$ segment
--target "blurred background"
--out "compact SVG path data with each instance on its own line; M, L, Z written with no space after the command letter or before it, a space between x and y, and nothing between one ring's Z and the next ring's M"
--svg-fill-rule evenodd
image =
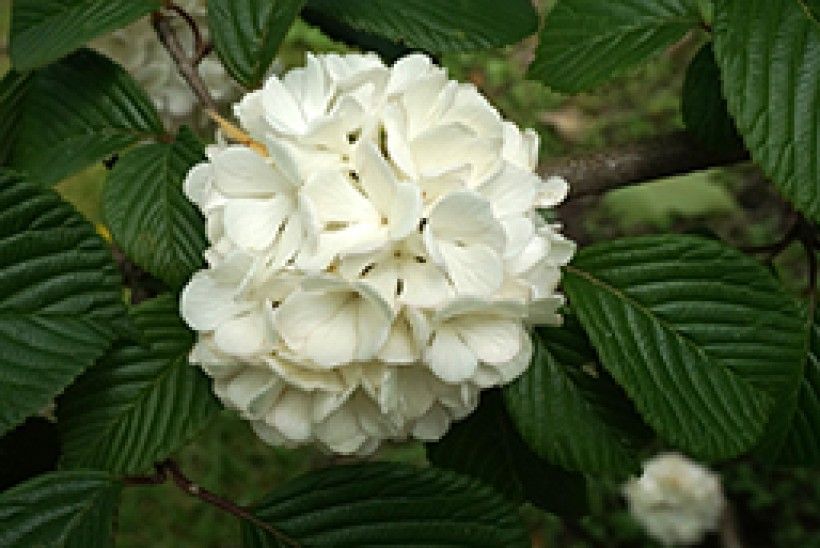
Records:
M595 92L570 97L557 94L543 86L523 79L535 43L526 43L490 53L446 56L441 60L455 79L474 82L506 116L521 126L535 128L541 136L541 158L580 154L647 138L681 128L680 93L685 68L706 36L692 33L646 65L608 82ZM601 197L582 198L563 205L558 214L568 236L583 244L623 235L674 231L715 235L736 245L759 245L774 242L786 231L789 213L773 188L752 169L744 166L700 172L615 191ZM820 547L820 472L815 470L768 470L748 462L733 462L717 467L734 508L744 546L777 547ZM274 486L310 468L324 464L326 458L309 450L289 451L269 447L257 439L245 422L225 412L176 457L189 476L201 485L245 505L257 499ZM170 485L128 488L123 492L117 540L120 547L239 547L239 526L233 518L184 495ZM653 546L628 515L616 484L597 482L591 486L592 515L568 524L534 509L523 510L533 533L533 547ZM60 183L56 189L95 224L103 224L98 201L106 170L100 165ZM285 69L303 64L306 51L347 51L346 47L329 39L301 21L290 32L279 55ZM797 295L804 283L802 252L796 244L770 266ZM411 445L384 449L376 458L424 463L424 447ZM8 69L6 42L10 2L0 0L0 75ZM709 537L703 546L720 546L718 539Z

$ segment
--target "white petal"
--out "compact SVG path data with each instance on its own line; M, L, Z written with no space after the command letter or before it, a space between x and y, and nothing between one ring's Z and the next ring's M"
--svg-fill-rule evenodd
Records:
M303 195L310 200L315 209L317 217L320 223L341 222L371 222L377 224L380 216L373 206L351 183L345 176L336 172L325 172L311 178L302 189Z
M433 338L425 353L425 360L434 374L446 383L460 383L472 377L478 365L478 361L475 355L461 340L455 331L443 325L434 333Z
M501 123L501 118L495 108L476 89L473 84L460 84L452 106L445 114L441 122L446 123L455 122L464 124L471 128L476 134L501 138L503 129Z
M407 364L414 363L419 357L419 353L415 343L411 329L405 317L401 316L394 321L387 340L378 353L378 358L382 361L389 363L394 363Z
M399 298L402 303L410 306L428 308L436 307L450 296L452 290L446 277L439 267L429 262L421 263L411 260L405 260L400 263L399 275L403 282L403 290Z
M492 364L497 364L509 361L520 351L522 327L520 321L489 316L477 316L455 319L451 324L462 339L476 356L481 361Z
M396 62L391 69L390 77L387 85L386 92L389 95L403 92L408 86L412 82L424 76L434 68L431 60L427 55L419 53L414 53L403 57Z
M525 171L509 163L505 162L500 170L478 187L477 191L491 203L495 215L500 218L511 215L520 215L533 209L536 195L536 188L544 184L538 176L530 172Z
M435 176L471 163L476 159L474 145L476 138L475 134L468 128L461 124L449 124L445 125L434 126L422 132L411 141L409 145L416 167L423 176Z
M388 214L388 233L391 239L396 240L404 238L416 229L419 223L422 210L421 194L418 185L411 183L398 183L396 190L395 195Z
M498 251L502 250L505 240L503 229L498 221L494 218L490 203L476 193L469 191L458 191L445 196L438 202L430 212L428 225L426 229L433 231L435 238L456 241L463 243L482 243Z
M277 310L275 318L275 326L280 335L291 349L299 351L304 347L308 338L314 331L319 329L334 317L346 303L347 297L344 293L302 292L292 294L284 300Z
M191 168L186 177L183 183L183 188L185 196L192 202L204 210L209 202L213 188L213 168L210 162L200 162Z
M276 378L267 370L255 368L246 368L226 383L221 383L220 397L227 405L240 411L247 417L257 417L267 412L282 388Z
M500 288L503 280L503 264L501 259L495 251L487 246L482 244L469 245L464 247L447 242L441 242L438 247L446 270L457 292L466 295L490 295Z
M397 181L391 169L373 143L362 143L358 150L358 166L360 183L367 196L382 215L387 216L393 206L396 194Z
M418 367L413 367L390 368L385 376L380 395L379 404L384 413L396 414L406 419L413 419L421 416L429 410L435 399L431 386L432 378L428 372Z
M245 130L256 140L263 140L270 131L270 127L265 118L264 110L262 104L262 90L257 90L243 96L239 103L234 105L234 113L240 123L241 127Z
M521 216L515 216L502 219L501 224L504 230L506 238L506 244L504 252L504 258L511 258L515 257L521 253L533 237L535 231L535 227L533 222L530 218Z
M529 334L522 330L520 350L512 360L495 366L501 377L501 382L505 384L510 382L519 377L529 366L531 362L533 349L531 340Z
M274 168L284 176L285 182L293 186L298 186L301 182L301 177L298 165L300 159L295 149L284 141L269 135L266 141L266 146L269 156Z
M339 376L338 372L329 370L320 370L307 367L308 364L299 364L279 356L264 356L264 362L286 382L302 390L310 392L318 390L333 392L338 392L344 388Z
M241 248L252 250L262 250L268 248L275 239L282 224L295 207L293 199L287 195L279 195L269 200L240 199L232 200L226 205L224 212L224 222L225 232L228 238Z
M314 427L317 437L333 451L342 454L351 454L355 453L365 444L367 437L362 431L358 423L356 416L349 406L344 406Z
M293 389L286 391L267 416L265 421L273 426L285 437L292 441L297 442L307 441L311 437L312 395Z
M433 407L422 417L415 424L412 434L414 438L428 442L438 441L446 432L450 424L450 417L442 407L437 405Z
M548 208L556 206L565 200L569 191L569 186L566 180L561 177L555 176L551 176L537 186L537 206L541 208Z
M267 197L277 192L287 191L291 186L285 178L278 172L259 154L248 147L237 145L233 145L225 148L222 152L214 156L212 161L216 186L227 196L250 197Z
M271 76L266 83L262 91L262 97L261 101L266 121L276 130L282 133L301 135L306 129L306 120L296 100L292 94L283 84L277 76Z
M242 315L224 322L215 329L214 340L219 349L227 354L239 356L250 356L263 350L268 340L267 325L265 320L261 313L256 312Z
M408 142L405 117L403 112L395 105L391 105L386 106L382 114L382 121L385 133L386 145L387 151L391 160L404 174L413 179L417 178L417 169Z
M183 318L192 329L199 331L209 331L240 312L243 308L234 301L235 288L217 283L207 271L201 271L194 274L181 293L181 313Z

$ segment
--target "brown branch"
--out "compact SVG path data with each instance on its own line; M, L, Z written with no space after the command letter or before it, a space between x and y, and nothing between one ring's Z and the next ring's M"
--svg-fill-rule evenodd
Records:
M301 546L298 541L258 518L246 509L201 487L192 481L184 474L175 461L169 459L155 465L156 473L149 476L128 476L122 479L125 485L132 486L156 485L165 483L168 478L183 492L206 503L234 516L247 521L271 534L283 544L297 548Z
M216 111L217 107L216 103L199 75L195 62L187 56L171 26L169 19L159 12L153 12L151 17L152 23L160 40L171 56L182 75L198 99L207 110Z
M618 146L582 156L557 158L546 162L538 169L543 176L557 175L565 178L570 184L570 199L601 194L611 190L664 177L683 174L712 167L730 165L750 159L746 151L719 153L708 151L696 144L684 130L633 144Z

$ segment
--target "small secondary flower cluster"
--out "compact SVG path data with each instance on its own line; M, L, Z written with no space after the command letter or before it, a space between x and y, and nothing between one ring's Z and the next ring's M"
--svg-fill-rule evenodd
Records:
M143 17L130 25L94 41L91 47L111 58L129 72L148 94L168 127L173 128L187 122L195 127L204 127L209 118L197 108L197 101L168 52L160 42L150 22L150 17ZM239 95L239 88L213 53L203 59L198 66L198 71L203 81L216 102L223 105L235 100ZM193 18L206 40L208 35L206 0L182 0L175 2ZM193 56L194 36L189 26L180 17L174 17L171 22L182 46L186 48L189 56Z
M207 217L208 268L195 274L181 295L182 316L200 336L190 358L214 378L217 396L249 420L260 437L273 444L315 443L339 454L367 454L384 440L439 439L453 422L474 410L480 390L511 381L528 368L532 351L526 323L558 322L563 299L556 291L561 268L574 253L574 244L558 234L558 226L545 222L535 208L551 208L566 198L567 183L559 178L541 179L534 173L538 146L537 134L508 122L470 85L453 81L425 55L412 54L387 67L374 54L308 56L306 66L268 80L263 89L247 94L234 108L241 125L253 141L250 146L220 143L209 148L206 161L192 168L185 182L185 192Z
M702 540L706 532L716 530L725 506L725 500L718 475L679 454L665 452L645 463L643 473L640 477L631 479L623 488L631 513L651 537L667 546L696 544Z

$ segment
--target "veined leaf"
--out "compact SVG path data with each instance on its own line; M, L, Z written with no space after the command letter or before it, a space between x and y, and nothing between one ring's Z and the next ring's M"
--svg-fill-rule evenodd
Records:
M13 146L17 138L22 99L26 96L30 79L29 75L9 71L0 81L0 166L4 166L9 162Z
M731 113L753 159L797 208L815 221L820 220L820 110L820 21L812 17L805 0L725 0L715 3L714 43L716 59L721 70L724 93Z
M713 150L742 150L743 144L734 122L728 112L726 101L722 94L719 70L715 62L712 45L708 43L703 46L692 60L687 70L684 83L681 108L684 122L687 128L702 145Z
M563 327L542 327L533 334L534 352L532 364L524 374L504 389L507 407L521 435L537 453L549 461L569 469L600 475L623 476L638 469L639 462L637 450L648 438L649 432L622 391L601 368L596 356L575 318L567 315Z
M240 83L250 89L259 87L268 71L281 43L306 0L209 0L208 5L209 26L217 53L230 74Z
M773 401L794 390L795 373L801 366L802 343L800 313L793 301L763 267L741 253L712 240L687 236L651 236L616 240L584 248L565 272L564 288L604 366L629 395L646 421L668 442L697 457L709 460L730 458L752 447L761 435L768 420Z
M133 321L142 333L145 344L125 344L115 349L77 381L60 400L58 408L60 425L63 435L64 465L73 468L97 468L119 473L136 473L144 470L182 446L220 409L210 389L210 383L200 369L189 364L187 357L194 339L178 316L176 299L167 295L136 305L132 312Z
M143 15L162 6L160 0L15 0L12 5L10 41L10 53L13 65L17 71L26 71L46 65L81 47L94 38L128 24Z
M581 474L566 471L540 458L522 440L506 412L501 391L490 390L482 393L479 408L465 419L455 423L443 438L438 442L427 444L428 460L437 467L452 470L481 480L494 487L514 502L531 502L548 511L564 515L572 514L581 515L586 511L586 482Z
M365 546L401 546L405 547L460 546L501 548L529 546L527 536L514 508L488 487L471 479L448 472L387 463L335 467L309 473L280 487L251 509L257 517L275 527L305 547L359 548ZM250 523L243 523L244 546L248 548L280 546L270 534Z
M88 548L100 548L113 546L113 518L121 486L106 473L94 471L62 471L41 475L0 494L0 546L8 548L57 547Z
M661 51L681 38L686 32L700 23L700 17L695 0L560 0L547 16L546 22L540 33L540 39L535 58L529 69L528 77L542 81L557 91L573 93L591 88L614 74L622 71Z
M11 132L0 136L13 139L10 166L27 174L30 181L46 185L51 185L99 160L138 141L155 138L164 134L162 125L150 101L126 72L108 59L94 52L83 50L28 76L29 82L23 95L18 98L20 110L16 124L7 129ZM0 130L4 130L4 124L0 121Z
M203 263L203 252L207 244L204 233L205 222L194 206L182 193L182 182L190 168L204 157L203 146L191 131L183 127L173 143L159 143L142 145L124 153L108 175L103 197L103 213L114 240L135 263L173 288L179 288Z
M125 309L120 297L120 278L109 251L92 226L52 191L32 185L9 173L0 171L0 379L0 436L28 416L42 409L79 374L105 352L115 336L114 327L124 321Z
M792 414L783 422L787 432L777 460L780 464L811 466L816 466L820 461L820 308L818 308L808 323L808 332L809 344L803 369L803 373Z
M490 0L405 0L398 2L387 0L308 0L307 5L316 11L339 20L352 28L388 38L392 41L435 53L484 49L515 43L537 30L538 18L530 0L506 0L503 4Z

